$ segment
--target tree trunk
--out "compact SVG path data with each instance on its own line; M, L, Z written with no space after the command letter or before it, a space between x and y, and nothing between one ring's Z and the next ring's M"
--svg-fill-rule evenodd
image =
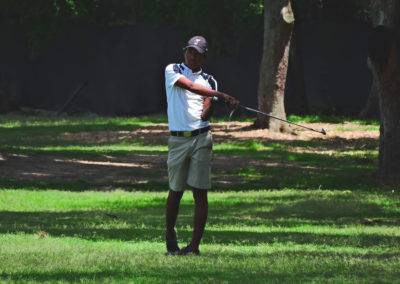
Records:
M287 79L290 83L286 85L285 98L285 108L288 112L301 115L309 114L308 99L306 93L304 70L304 65L302 55L303 55L302 46L303 36L301 23L303 19L300 7L299 6L303 3L296 1L292 1L292 7L293 11L296 16L296 23L294 26L290 45L289 60ZM288 89L288 86L293 89Z
M285 22L291 17L287 17L291 10L290 3L288 6L288 0L264 0L264 36L263 55L260 68L260 74L258 90L258 100L259 110L285 119L286 115L284 107L284 94L288 64L289 51L290 41L294 24ZM267 128L272 131L279 132L285 132L289 131L288 125L283 122L264 116L259 115L255 123L256 128Z
M400 177L400 94L400 26L399 22L400 10L400 5L398 0L371 0L371 13L375 27L371 33L368 42L368 54L371 68L375 81L377 85L380 111L380 137L379 160L379 169L381 176Z
M9 104L8 99L5 94L3 90L2 85L1 72L0 75L0 114L1 114L5 113L9 111Z
M377 118L379 115L379 106L378 95L378 91L375 80L373 80L369 95L366 103L364 107L360 112L359 116L362 118Z

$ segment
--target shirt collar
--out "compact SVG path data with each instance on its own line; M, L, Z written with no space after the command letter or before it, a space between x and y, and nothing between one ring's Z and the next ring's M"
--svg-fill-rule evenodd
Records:
M184 64L186 63L182 63L181 65L184 69L186 72L186 70L192 73L193 74L194 74L198 75L202 73L202 68L200 68L200 70L196 72L192 72L192 70L188 67Z

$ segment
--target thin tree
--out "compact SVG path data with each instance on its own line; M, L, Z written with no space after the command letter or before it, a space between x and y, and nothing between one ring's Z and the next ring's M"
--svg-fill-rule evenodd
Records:
M294 18L291 6L290 1L286 0L264 0L264 35L263 54L261 62L258 90L258 104L259 110L285 119L286 115L284 105L284 95L288 65L290 42L294 24ZM267 128L272 131L278 132L289 132L288 125L278 120L271 119L265 116L258 116L255 125L258 128Z
M385 176L400 177L400 77L400 4L398 0L370 0L371 14L374 26L368 41L368 52L369 62L378 91L380 114L380 135L379 158L379 170L381 174Z

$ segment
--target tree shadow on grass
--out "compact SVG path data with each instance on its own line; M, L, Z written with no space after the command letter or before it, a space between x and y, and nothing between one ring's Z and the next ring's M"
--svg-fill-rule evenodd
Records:
M388 254L369 254L365 255L350 253L309 252L300 250L295 252L283 251L261 254L257 252L257 258L266 264L246 270L234 269L227 264L232 262L236 265L241 259L245 264L249 261L249 255L233 253L224 254L226 265L220 265L212 269L206 269L180 268L178 273L174 268L181 265L180 260L175 264L155 267L151 266L135 265L129 266L129 262L121 264L117 263L110 265L106 268L101 266L94 271L54 270L43 272L32 271L28 272L6 272L0 273L0 279L16 282L24 281L55 282L63 281L83 282L96 280L96 282L122 282L126 281L151 282L169 281L182 283L192 282L196 283L207 282L218 282L222 280L236 282L240 279L253 279L250 281L255 283L272 282L284 282L290 283L302 281L306 282L317 279L321 281L329 279L343 279L373 282L382 280L383 270L385 275L384 279L394 281L398 276L398 272L392 269L394 260L400 256L396 253ZM382 261L387 261L390 265L385 269L369 266L365 268L365 263L373 260ZM199 261L207 262L211 259L220 259L221 254L207 252ZM290 259L286 264L289 270L282 269L278 271L274 270L276 260L284 261L286 259ZM358 259L352 265L352 269L340 269L348 265L345 259ZM311 259L305 266L295 266L299 263L304 263L305 259ZM318 264L319 270L314 267L317 258L323 262ZM129 255L121 255L120 261L127 259ZM334 263L336 268L331 268ZM270 263L270 267L264 267ZM250 256L253 260L255 255Z
M248 216L260 220L273 220L278 218L285 219L296 218L304 220L311 220L316 222L333 221L337 221L343 224L343 220L348 219L352 220L356 219L381 217L392 218L400 217L400 213L394 210L384 209L382 206L367 200L353 193L331 196L327 196L323 193L311 195L294 193L283 196L277 196L273 197L267 196L264 197L260 196L256 199L252 199L244 201L235 201L230 204L228 200L225 204L219 201L214 202L210 200L210 206L215 216L232 217ZM249 222L244 219L243 222Z
M240 145L250 145L255 142L262 143L266 146L272 147L276 150L282 150L286 147L302 147L309 150L315 149L316 152L323 150L343 151L361 149L366 149L377 150L379 146L379 140L375 138L365 137L353 139L338 137L331 137L326 139L318 138L313 138L309 140L296 140L274 139L267 137L237 137L233 135L226 135L228 136L216 137L214 140L218 143L223 143L228 141ZM238 150L223 150L227 153L231 152L235 152Z
M306 164L296 164L292 165L283 165L267 167L268 166L254 167L250 166L228 171L217 172L214 180L216 185L215 191L240 190L277 189L293 188L291 189L318 189L341 190L375 190L379 188L383 190L400 183L397 181L390 181L381 179L373 169L361 169L356 166L352 169L351 168L315 167L311 167Z
M152 181L144 183L139 183L135 184L123 182L115 182L93 183L85 180L63 181L30 180L20 180L5 178L0 178L0 188L11 189L37 190L55 190L76 192L89 191L87 190L96 191L110 191L116 189L123 189L129 192L134 191L160 192L168 190L169 186L168 182Z
M304 190L313 189L346 190L357 191L357 190L368 191L375 191L378 187L382 191L389 189L391 190L394 185L399 183L381 180L374 176L374 172L370 170L341 171L294 167L276 166L278 167L262 167L256 169L256 175L252 175L255 168L242 168L231 172L221 173L216 173L213 177L213 187L211 192L237 191L252 190L260 190L273 189L278 190L287 188ZM115 168L107 172L106 167L90 166L86 171L84 166L80 166L80 171L74 179L74 169L66 170L63 174L69 180L51 180L57 178L53 173L47 181L45 178L32 180L11 178L0 178L0 188L13 188L17 189L22 188L29 190L45 189L46 190L51 189L67 191L104 190L108 188L108 190L119 188L128 191L167 191L169 187L166 170L160 172L158 167L147 169L129 170L121 168L119 173ZM96 183L95 176L102 172L106 172L103 176L99 176ZM88 180L84 177L81 173L87 173ZM137 180L142 182L129 182L129 180ZM106 173L112 176L114 172L114 177L107 177ZM103 179L100 183L99 180Z
M377 166L376 161L367 155L363 157L352 157L330 156L329 154L300 152L285 148L286 144L271 146L272 150L260 150L250 147L254 141L241 143L244 149L228 149L216 151L217 160L220 153L227 156L222 156L218 166L219 170L214 172L215 189L220 191L235 190L281 189L285 188L306 189L325 188L343 190L373 189L380 186L381 182L376 178L377 172ZM102 189L108 186L118 187L128 190L141 190L158 191L168 189L168 182L161 183L154 177L149 176L151 172L163 170L163 179L167 178L165 162L159 163L154 163L154 157L166 157L159 154L166 154L165 149L130 150L103 149L99 151L95 149L58 149L46 151L32 147L28 149L17 149L15 153L36 154L32 157L19 159L29 161L30 172L22 172L17 166L15 169L14 180L3 177L0 181L0 187L7 188L7 187L16 188L20 184L28 188L47 189L54 185L54 189L79 191L96 189L96 187ZM107 184L86 181L90 176L86 176L82 173L100 172L108 166L96 164L90 164L66 163L58 162L54 164L54 168L64 170L66 177L52 173L50 169L44 168L45 160L36 157L48 157L49 154L65 157L81 157L86 155L91 162L99 162L99 159L105 159L104 154L113 156L107 159L117 163L123 158L125 163L145 163L148 168L138 170L129 177L149 181L145 183L125 182L119 182L118 178L125 181L130 178L122 179L121 174L127 172L127 167L113 167L113 171L109 171L109 175L102 175L102 178L107 179ZM76 141L45 141L40 143L56 146L58 142L65 146L80 144ZM146 156L145 160L135 161L135 157L125 156L133 153ZM306 145L304 141L287 142L289 146ZM17 178L18 174L23 177L28 177L36 181L21 180ZM24 141L21 146L32 146L30 141ZM7 146L0 146L0 152L7 151ZM38 177L33 174L43 174L42 180L37 181ZM330 149L336 142L329 146L324 145L324 151ZM7 169L7 161L0 161L5 169ZM81 145L92 146L101 145L95 143ZM310 145L321 142L312 140ZM343 141L336 141L340 145L346 143ZM359 146L349 146L350 150ZM251 166L254 159L256 166ZM271 163L278 165L266 166ZM258 175L253 175L254 169ZM125 159L132 158L131 162Z
M0 127L0 137L6 137L9 139L16 139L29 137L42 136L54 136L61 135L67 133L89 132L100 131L132 131L137 129L140 127L140 123L129 125L122 125L117 123L113 123L109 122L105 123L93 121L88 121L83 123L77 122L64 123L63 125L57 125L53 124L47 125L27 125L15 126L11 128Z
M384 234L359 232L347 233L338 233L338 229L330 233L328 227L321 233L311 227L309 232L290 230L290 228L298 227L306 224L310 226L325 226L333 225L337 228L353 225L360 226L362 218L391 218L400 217L398 212L386 210L375 204L349 197L349 200L301 200L295 203L283 204L277 204L260 201L240 202L219 208L217 204L210 203L209 226L204 236L203 243L209 243L253 245L264 243L287 243L361 247L365 248L373 246L386 246L399 247L398 237ZM1 223L0 234L19 233L36 234L42 230L54 237L66 236L94 240L151 241L163 242L165 235L164 199L152 201L152 206L141 205L136 208L133 202L99 204L99 208L110 208L106 210L96 210L61 212L0 212ZM181 240L189 241L192 233L193 205L184 202L181 207L177 226ZM398 226L394 223L384 227Z
M369 248L377 246L382 247L386 247L399 248L398 239L396 236L388 236L376 234L362 234L352 235L330 234L324 234L300 232L286 232L283 230L280 232L258 232L238 231L233 230L229 231L212 232L206 231L204 238L203 243L212 243L225 244L250 245L282 243L301 244L305 245L306 244L326 246Z

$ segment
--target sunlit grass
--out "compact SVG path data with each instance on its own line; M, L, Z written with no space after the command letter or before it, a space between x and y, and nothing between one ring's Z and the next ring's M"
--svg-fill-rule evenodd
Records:
M112 155L121 155L133 153L165 154L168 150L167 145L148 145L137 142L134 142L130 144L122 143L114 144L86 145L83 143L80 145L63 145L65 146L57 145L35 146L7 146L0 147L3 153L9 153L32 154L37 155L42 154L47 154L77 157L93 155L99 156Z
M358 117L333 116L319 115L312 115L302 116L292 115L288 115L288 120L298 123L302 122L315 123L343 123L341 124L357 123L361 125L370 125L379 126L379 121L376 119L361 119Z
M351 126L353 127L345 126L340 126L335 128L336 131L379 131L380 128L378 124L378 126L367 126L362 125L358 126Z
M145 126L154 123L167 123L167 116L152 116L130 117L98 117L76 116L61 117L43 116L8 115L0 115L0 127L7 128L15 128L29 126L84 126L88 127L93 126L106 126L110 125L117 126Z
M130 131L155 123L167 123L167 118L163 116L137 117L114 117L65 117L67 118L59 117L22 116L12 116L0 115L0 142L13 140L14 141L18 141L22 138L28 137L47 136L55 136L62 135L66 133L92 132L95 131L122 131L120 130Z
M28 126L97 126L115 125L120 126L144 126L153 123L167 123L167 115L132 117L94 117L76 116L62 117L40 116L14 115L0 115L0 127L7 128L12 128ZM288 115L287 119L296 123L303 122L315 123L319 122L326 123L341 123L345 124L352 123L357 123L361 125L368 125L379 126L379 121L372 119L363 119L347 117L311 115L305 116ZM236 116L231 119L224 117L213 117L211 122L243 121L246 122L252 122L256 119L254 117Z
M213 180L219 181L209 193L209 213L207 225L200 249L201 257L165 257L165 210L168 182L152 180L161 173L152 170L135 168L125 174L145 178L143 183L94 182L75 180L64 181L0 177L0 283L68 283L72 282L129 283L311 283L396 282L400 277L400 222L400 191L397 184L384 183L374 178L377 172L378 143L373 141L339 145L317 141L277 141L270 143L254 140L243 142L215 143L215 155L223 157L229 165L213 171ZM156 123L166 123L166 117L110 118L0 116L0 153L44 156L93 157L99 156L101 160L130 154L167 155L167 143L162 144L129 139L113 142L65 141L60 137L66 133L105 131L132 131ZM378 130L377 122L373 121L319 116L289 117L296 122L342 123L341 131ZM192 237L193 199L191 192L186 192L182 199L177 226L180 246L187 244ZM230 163L232 157L244 163Z
M118 209L127 209L136 207L157 206L165 203L165 193L155 192L152 193L137 191L133 193L120 190L116 190L111 192L97 192L91 191L77 192L59 191L50 189L46 191L40 190L12 190L2 189L0 196L0 207L4 211L22 212L23 211L35 212L40 211L62 212L78 210L101 210L105 208Z
M264 282L266 278L273 282L309 282L346 281L357 282L394 281L399 277L400 231L396 221L399 217L400 198L398 192L386 191L380 192L318 190L314 191L280 190L270 190L209 193L210 210L208 223L201 247L201 257L165 257L163 212L166 200L166 192L128 192L120 190L109 192L66 192L48 189L44 191L10 190L3 189L0 193L0 217L5 221L0 224L0 278L7 282L68 282L72 281L109 282L235 282ZM184 244L190 240L193 209L193 201L190 194L185 194L182 201L180 216L177 225L180 243ZM371 225L362 223L367 219L382 221Z
M160 255L159 251L164 247L161 242L117 242L99 241L94 243L77 239L50 237L44 240L28 235L17 235L4 243L12 250L19 252L9 255L10 265L0 274L4 280L12 282L18 281L51 282L117 282L154 283L165 282L206 283L225 282L236 283L240 282L263 283L267 282L292 283L317 282L369 282L396 281L398 274L396 267L399 263L396 252L388 252L384 250L373 252L371 250L359 248L351 249L340 247L334 249L324 246L289 244L259 245L233 245L208 244L204 245L207 255L197 257L175 258ZM32 263L36 263L36 267L32 267Z
M216 144L213 149L217 152L227 152L229 151L238 153L241 151L245 151L243 152L249 153L249 151L254 152L258 151L271 150L272 148L268 146L267 146L261 142L255 141L249 141L245 142L236 142L222 143Z

